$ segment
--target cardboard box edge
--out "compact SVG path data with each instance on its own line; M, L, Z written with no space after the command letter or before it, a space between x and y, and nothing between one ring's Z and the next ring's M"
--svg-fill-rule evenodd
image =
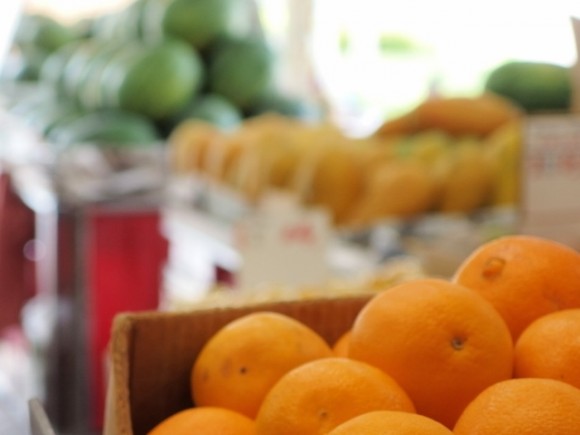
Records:
M107 386L107 390L105 402L104 435L130 435L134 432L132 430L131 413L129 408L130 400L129 384L130 368L130 361L131 345L133 329L133 320L131 314L118 314L113 321L112 334L112 338L109 349L109 362Z
M144 326L166 321L171 318L177 320L194 316L209 316L213 315L220 317L225 313L230 313L236 317L251 312L263 310L271 310L285 312L293 307L300 309L311 306L334 305L346 306L354 303L357 311L375 294L362 292L357 294L322 296L310 299L298 299L263 301L254 301L248 304L225 306L205 306L195 309L180 311L151 311L129 312L117 315L113 323L113 328L109 351L110 355L109 372L105 411L104 435L133 435L135 426L132 414L133 399L131 395L132 377L134 377L136 368L132 364L136 351L136 341L141 334Z

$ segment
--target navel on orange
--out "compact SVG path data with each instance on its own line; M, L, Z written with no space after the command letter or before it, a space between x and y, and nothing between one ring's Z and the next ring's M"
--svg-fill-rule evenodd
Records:
M453 281L477 291L495 307L507 323L515 341L530 323L541 316L559 310L570 308L580 308L580 254L571 248L552 240L523 235L514 235L498 238L482 245L464 260L456 272Z
M198 356L193 366L191 376L191 389L194 403L198 406L218 406L234 410L254 418L266 393L288 371L304 363L320 358L332 356L332 350L325 340L313 330L297 320L282 314L271 312L255 312L229 323L210 338Z
M379 293L364 306L355 320L350 341L349 356L376 366L394 378L409 395L414 403L418 413L439 421L448 427L452 427L460 413L474 397L490 385L511 377L513 361L513 345L508 328L493 306L475 292L462 286L438 279L418 279L400 284Z
M338 425L358 415L375 410L396 410L414 413L414 405L404 390L389 376L377 368L362 362L340 357L333 357L316 360L305 364L290 371L277 382L265 398L256 418L256 435L270 435L325 434Z

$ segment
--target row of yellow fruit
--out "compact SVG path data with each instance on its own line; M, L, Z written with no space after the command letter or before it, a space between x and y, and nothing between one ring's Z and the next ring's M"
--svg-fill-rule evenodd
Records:
M192 363L190 383L192 406L166 418L150 431L150 435L178 435L187 433L237 435L330 435L351 434L368 435L403 434L514 435L577 434L580 427L580 340L577 333L580 323L580 254L568 247L546 239L527 236L506 236L484 244L467 257L450 280L421 278L386 288L374 295L358 313L353 323L336 342L330 343L306 324L286 315L270 311L255 311L231 321L210 337Z
M397 119L384 124L376 133L364 138L347 137L337 126L329 124L309 124L283 117L267 114L248 120L237 131L225 132L198 120L185 121L175 129L170 137L174 170L180 174L197 174L235 190L250 202L257 201L267 189L281 189L293 193L303 204L325 207L330 213L335 224L342 227L365 227L383 219L407 217L430 212L446 212L469 213L486 206L514 205L518 198L518 164L522 138L519 113L507 101L488 95L475 98L462 98L431 100L418 107L437 106L406 124Z

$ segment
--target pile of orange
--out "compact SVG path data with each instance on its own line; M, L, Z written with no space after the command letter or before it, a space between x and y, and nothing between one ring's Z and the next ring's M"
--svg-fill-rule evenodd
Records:
M379 291L360 311L350 329L335 342L329 344L313 329L286 315L258 311L235 320L216 333L206 344L192 365L191 388L193 407L167 418L151 431L152 435L208 434L255 435L311 434L316 435L452 434L465 435L539 434L570 435L580 433L580 268L580 253L552 240L520 235L499 238L482 245L463 262L452 279L416 279Z

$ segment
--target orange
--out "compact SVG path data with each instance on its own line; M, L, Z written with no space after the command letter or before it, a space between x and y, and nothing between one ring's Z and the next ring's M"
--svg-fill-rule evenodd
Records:
M201 435L255 435L255 422L248 417L233 411L225 409L213 407L200 407L198 408L192 408L181 411L169 417L161 422L147 434L150 435L188 435L192 434Z
M390 136L398 134L408 134L433 129L437 129L456 136L463 136L467 135L483 137L505 124L521 117L522 113L511 101L501 96L490 93L483 93L478 96L472 97L442 97L426 99L410 111L398 117L386 121L375 134L380 137Z
M281 378L267 395L256 418L256 435L268 435L325 434L340 424L358 415L375 410L394 410L414 412L414 406L406 393L392 378L376 368L365 363L341 357L331 357L310 362L294 369Z
M433 175L422 162L411 160L394 160L377 164L372 173L368 174L365 189L357 197L357 201L353 203L346 220L346 224L356 227L364 227L386 218L420 215L430 209L436 199L437 187L436 180Z
M515 349L514 376L519 377L537 377L557 379L568 383L580 389L580 309L571 309L556 312L544 316L531 323L523 332L516 343Z
M570 308L580 308L580 254L571 248L552 240L523 235L512 235L498 238L482 245L463 261L456 272L453 281L475 290L494 305L509 326L515 341L526 327L534 320L546 314L559 310Z
M577 435L580 431L580 390L570 385L560 381L549 379L531 378L505 380L488 388L470 403L459 419L454 429L454 434L461 435Z
M335 356L344 357L348 357L348 350L351 333L351 331L349 330L339 337L332 347L333 352Z
M474 291L441 279L417 279L394 286L375 295L361 310L355 320L350 341L349 357L374 365L393 377L411 397L419 413L451 427L466 405L478 394L491 384L512 377L513 345L509 331L505 323L491 305Z
M271 312L255 312L232 321L213 335L204 345L193 366L191 376L191 389L194 403L199 406L218 406L234 410L254 418L265 395L279 378L293 368L310 361L333 355L330 346L316 332L297 320L282 314Z
M374 411L358 416L338 426L327 434L330 435L417 435L421 434L428 435L452 435L451 431L440 423L427 417L421 415L397 411Z

